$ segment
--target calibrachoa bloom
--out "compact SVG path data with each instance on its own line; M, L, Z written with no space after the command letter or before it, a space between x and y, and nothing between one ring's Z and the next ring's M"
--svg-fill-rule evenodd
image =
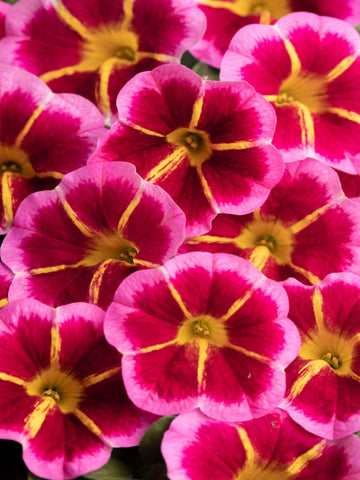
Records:
M138 409L130 402L123 385L121 373L121 355L105 341L103 333L103 311L98 307L84 303L76 303L54 309L34 300L24 300L8 304L0 310L0 438L15 440L22 443L24 461L32 472L43 477L56 480L69 479L96 469L108 461L112 446L125 447L137 445L154 418Z
M220 79L225 80L246 80L275 107L278 120L273 143L281 152L285 160L289 162L302 159L307 156L316 158L340 170L350 173L360 173L360 85L358 79L360 75L360 38L358 32L344 21L332 18L318 16L312 13L300 12L287 15L279 20L274 26L260 25L249 25L240 30L234 37L222 62Z
M54 91L78 93L94 101L107 116L116 113L115 100L119 89L133 76L140 71L149 70L165 62L179 62L181 55L201 37L205 28L204 14L196 7L194 0L20 0L6 17L6 36L0 46L3 61L21 67L41 77Z
M283 406L297 422L309 431L327 438L337 438L360 430L360 325L359 321L360 311L360 279L358 275L342 273L328 275L318 286L306 286L293 279L287 280L284 284L290 299L290 311L289 316L295 323L300 331L302 342L298 356L287 370L287 387L286 400Z
M312 480L316 479L347 480L360 478L360 462L359 457L360 439L354 435L335 441L326 440L308 432L292 421L285 411L277 410L261 418L245 422L228 424L210 419L197 411L181 415L172 422L169 430L165 433L162 444L162 452L166 462L169 480L247 480L251 479L262 480Z
M176 253L179 244L183 241L185 220L183 212L163 190L142 180L136 173L133 165L122 162L89 165L66 175L54 191L37 192L23 200L15 218L14 225L4 240L1 251L2 259L16 274L9 293L9 300L31 297L53 306L84 300L107 308L120 281L126 276L138 268L153 267L163 263Z
M145 180L158 185L168 192L186 214L188 235L201 234L209 230L212 218L218 213L244 214L253 211L263 203L273 186L280 180L283 170L283 161L274 147L270 144L275 126L276 117L272 107L246 82L228 82L208 81L182 65L165 65L148 72L143 72L128 82L118 95L117 102L119 120L108 134L103 137L94 155L88 162L125 160L134 164L138 172Z
M270 278L281 281L292 275L307 284L316 283L332 272L347 271L360 274L360 211L357 204L344 196L337 174L333 169L313 159L306 159L301 161L287 164L282 180L271 192L267 200L262 207L251 214L244 216L219 215L213 220L212 228L207 234L188 238L179 250L183 252L197 250L230 253L244 257Z
M190 50L199 59L215 67L219 67L232 38L238 30L248 24L256 23L269 24L294 11L308 11L322 15L327 15L345 20L349 23L356 25L360 23L360 5L358 0L339 0L335 1L320 0L226 0L198 0L199 8L205 13L207 21L207 28L202 38Z
M164 415L186 412L197 407L213 418L229 421L258 417L271 411L283 398L285 386L284 368L293 360L299 349L299 337L295 326L287 318L288 302L284 289L280 284L268 279L246 260L226 254L211 254L204 251L175 256L160 268L135 272L121 283L106 314L104 328L106 339L124 354L122 363L124 383L130 398L138 406L153 413Z
M95 148L97 139L105 132L102 115L92 103L77 95L71 94L55 94L39 79L30 73L14 68L2 65L0 75L0 222L0 233L5 233L11 225L18 206L27 195L37 190L53 188L65 174L85 165L88 157Z

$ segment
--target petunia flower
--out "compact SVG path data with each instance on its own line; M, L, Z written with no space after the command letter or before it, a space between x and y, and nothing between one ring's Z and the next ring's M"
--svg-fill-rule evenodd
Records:
M26 464L33 473L51 480L69 479L96 469L106 463L113 447L127 447L137 445L144 433L155 418L137 408L130 402L123 385L121 373L121 355L106 342L103 333L103 311L98 307L79 302L54 309L35 300L24 300L4 306L0 313L0 438L15 440L23 444L23 457Z
M294 276L306 284L316 284L329 273L345 271L360 274L360 212L357 203L346 198L342 190L338 176L333 169L313 159L306 159L301 161L287 164L283 178L273 189L263 206L251 214L244 216L218 215L213 221L211 230L206 234L187 238L178 251L182 253L195 250L230 253L246 258L268 277L278 281Z
M246 80L274 106L277 116L277 126L272 143L280 150L286 162L299 160L307 156L315 158L330 165L339 170L352 174L360 172L360 84L358 80L360 76L360 38L358 32L344 21L328 17L322 17L308 12L298 12L287 15L279 20L274 26L260 25L249 25L240 30L233 38L221 66L220 79L225 80Z
M16 274L9 292L9 300L32 297L53 306L79 301L86 301L107 308L120 281L136 269L153 267L163 263L176 253L179 244L183 241L185 220L183 213L166 193L159 188L144 181L136 173L133 165L122 162L86 166L66 175L54 190L34 193L23 201L15 218L14 225L5 238L0 252L4 262Z
M207 28L202 38L189 50L195 57L215 67L220 67L222 59L228 48L232 38L238 30L246 25L255 23L268 24L274 23L282 17L292 12L299 11L308 11L321 15L325 15L342 19L355 26L360 23L360 5L358 0L339 0L331 2L327 0L307 0L306 2L297 0L198 0L199 8L206 14Z
M278 409L261 418L239 423L229 424L210 419L198 411L180 415L172 421L169 430L165 432L161 448L167 467L169 480L206 480L210 479L223 480L312 480L316 479L351 480L360 478L360 462L359 457L360 439L354 435L335 441L327 440L309 433L298 425L284 412Z
M178 63L182 54L200 38L205 28L205 17L192 0L110 0L20 0L9 13L6 23L6 36L1 45L2 61L18 66L39 76L56 92L71 92L78 93L95 102L108 119L116 112L115 100L119 90L126 82L138 72L151 69L163 63L172 62Z
M148 72L143 72L128 82L118 95L117 102L119 120L102 140L89 162L125 160L134 164L138 172L145 180L160 186L168 192L185 213L187 218L187 235L193 235L203 233L209 230L212 218L218 213L244 214L253 211L263 203L273 186L280 180L283 170L283 161L274 147L270 144L275 126L275 114L270 105L246 82L230 82L208 81L182 65L165 65Z
M327 276L318 286L305 286L292 278L283 283L290 300L290 316L300 331L302 342L298 356L286 370L287 380L286 398L282 407L286 409L294 420L312 433L328 438L338 438L360 430L360 326L359 322L360 308L360 276L347 273L334 273Z
M177 256L158 269L143 270L133 273L120 284L105 317L104 330L107 340L124 354L122 363L125 388L134 404L147 411L161 415L168 415L185 412L199 407L204 413L214 418L227 421L243 420L261 416L269 412L284 398L284 369L296 355L299 347L298 331L287 318L288 301L281 284L268 279L246 260L225 254L212 254L204 252L196 252Z
M12 224L14 215L19 205L24 198L34 191L53 188L65 174L85 165L89 155L95 148L97 140L105 131L102 115L94 105L80 96L72 94L55 94L39 79L30 73L14 68L2 65L0 75L0 233L6 233Z

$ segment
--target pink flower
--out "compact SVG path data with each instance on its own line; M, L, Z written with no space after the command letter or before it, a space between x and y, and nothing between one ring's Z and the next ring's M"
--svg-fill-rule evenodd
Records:
M76 303L54 309L34 300L25 300L8 304L0 310L0 438L15 440L23 444L23 458L29 469L37 475L53 480L69 479L96 469L106 463L113 447L125 447L137 445L154 418L138 409L130 402L123 387L121 371L121 355L105 341L103 334L103 311L98 307L82 303Z
M293 324L287 319L288 305L285 292L279 284L265 277L246 260L229 255L195 252L175 257L159 268L135 272L121 283L106 314L104 329L107 340L123 354L123 379L129 396L136 406L157 414L164 415L186 412L198 407L206 414L214 418L227 421L245 420L264 415L274 408L283 398L285 386L284 368L292 361L299 349L299 335Z
M162 187L176 202L187 215L187 235L201 234L209 230L211 221L217 213L245 214L255 210L263 203L273 186L280 180L283 170L283 161L274 147L270 144L275 126L275 114L270 105L246 82L220 82L203 79L186 67L177 65L165 65L148 72L141 73L127 83L119 94L117 101L119 120L102 140L89 162L125 160L134 164L139 174L146 180Z

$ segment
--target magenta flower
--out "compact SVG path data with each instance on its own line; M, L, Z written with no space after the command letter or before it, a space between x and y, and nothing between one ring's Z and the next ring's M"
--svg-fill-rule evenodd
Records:
M165 65L148 72L141 73L131 80L120 92L117 101L119 120L102 140L96 152L89 162L125 160L134 164L138 172L145 180L158 185L168 192L185 213L187 218L187 230L189 235L201 234L209 230L212 218L218 213L244 214L253 211L263 203L273 186L280 180L283 170L283 162L278 152L270 144L275 126L275 114L270 105L249 85L243 82L229 82L207 81L184 66L176 65Z
M37 475L53 480L69 479L96 469L108 461L112 447L125 447L137 445L154 418L138 409L128 399L122 382L120 353L107 343L103 335L103 311L98 307L82 303L76 303L54 309L34 300L26 300L18 302L12 302L0 310L0 438L15 440L23 444L23 458L29 469Z
M290 299L290 317L295 323L300 331L302 342L297 358L287 369L287 387L286 400L283 406L295 421L314 434L329 438L338 438L360 430L360 351L359 347L360 329L359 319L360 309L360 280L358 275L339 273L329 275L318 285L312 287L303 285L295 280L287 280L284 284Z
M20 0L13 8L8 16L6 24L6 36L1 45L2 59L8 63L23 68L41 77L54 91L78 93L95 102L107 117L116 112L115 100L119 90L126 82L138 72L151 69L163 63L180 61L181 55L201 37L205 28L205 19L203 13L197 8L193 0L90 0L58 0L54 1L36 0Z
M338 480L354 480L360 478L360 462L359 457L360 439L354 435L349 436L337 441L325 440L306 431L292 421L286 413L280 410L275 411L261 418L245 422L229 424L210 419L197 411L181 415L174 419L164 436L162 444L162 452L167 465L168 475L171 480L250 480L321 480L325 479Z
M315 158L347 173L360 173L360 85L358 81L360 74L360 38L358 32L344 21L328 17L321 17L311 13L300 12L290 14L280 19L274 26L258 25L249 25L240 30L233 39L221 65L221 80L246 80L274 106L278 120L273 143L282 153L285 161L289 162L299 160L307 156Z
M279 284L264 277L258 270L245 260L230 255L197 252L176 256L160 268L135 272L121 283L106 314L104 329L106 339L124 354L122 366L124 383L130 398L138 407L160 415L174 414L188 411L198 407L209 416L222 420L233 421L261 416L273 409L283 398L285 386L284 368L292 361L298 351L299 341L297 329L287 318L288 302L285 292Z
M358 0L339 0L331 2L327 0L311 0L306 2L297 0L263 0L258 2L253 0L198 0L199 8L206 14L207 28L202 38L189 50L199 59L215 67L220 67L222 59L228 48L231 40L238 30L246 25L255 23L270 24L293 11L307 11L322 15L326 15L344 20L356 26L360 21L360 6Z
M0 74L0 220L0 233L6 233L12 224L14 215L20 203L28 194L38 190L53 188L65 174L85 165L88 157L95 148L97 139L105 132L102 116L95 106L78 95L70 94L53 94L49 88L35 76L20 69L2 66Z
M78 301L85 301L99 305L104 308L111 302L113 294L121 280L138 268L153 267L163 263L176 253L179 244L183 241L185 220L183 213L165 192L158 187L145 182L136 174L134 166L123 162L89 165L66 175L55 190L35 193L23 201L15 218L14 225L3 242L1 253L3 260L16 274L9 292L9 299L34 298L53 306Z
M219 215L214 219L211 230L206 234L188 238L181 248L180 252L199 250L230 253L244 257L252 263L267 276L275 280L282 280L294 276L306 284L316 284L329 273L345 271L360 274L360 212L357 204L344 196L337 174L329 167L313 159L306 159L301 161L287 164L284 175L280 183L274 187L264 205L253 213L245 216Z

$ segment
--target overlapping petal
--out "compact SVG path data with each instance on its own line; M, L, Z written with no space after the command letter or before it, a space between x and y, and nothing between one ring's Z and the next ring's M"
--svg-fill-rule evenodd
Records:
M313 159L306 159L301 161L287 164L284 175L280 183L274 187L265 203L251 215L242 216L218 215L213 221L211 230L206 234L187 238L179 252L184 252L196 250L230 253L244 257L271 279L282 280L294 276L306 284L316 284L329 273L346 271L360 274L360 212L357 204L344 196L337 174L329 167Z
M337 441L325 440L308 432L292 421L288 415L280 410L275 411L261 418L239 423L225 423L213 420L197 411L180 415L174 419L164 437L162 444L162 452L167 465L169 480L206 480L213 478L219 480L246 480L250 479L265 480L303 480L331 478L333 480L348 480L358 478L360 474L360 464L358 454L360 440L354 434Z
M112 446L126 447L138 444L142 435L155 418L136 408L128 398L123 385L121 373L121 355L107 343L103 335L103 311L98 307L84 303L76 303L54 309L35 300L24 300L6 305L0 312L0 437L20 441L23 445L23 459L32 472L52 480L70 479L98 468L108 460Z
M123 376L127 391L132 401L141 408L160 415L173 414L188 411L199 406L202 411L214 418L231 421L256 417L266 414L281 401L284 391L284 369L299 349L297 328L287 319L287 299L281 286L277 283L267 279L254 267L243 259L224 254L211 254L204 252L193 252L170 259L162 268L136 272L124 280L116 292L113 302L107 310L104 328L106 339L123 353Z
M231 40L238 30L246 25L255 23L272 24L289 13L297 11L307 11L322 15L334 17L344 20L354 25L358 24L360 20L360 7L357 0L342 0L335 2L329 2L325 0L311 0L306 2L297 0L265 0L258 2L251 0L198 0L199 7L205 13L207 21L207 28L202 38L189 50L199 59L215 67L220 67L222 59L228 48Z
M111 301L113 294L121 280L136 269L158 266L175 254L179 245L183 241L185 219L183 213L165 192L158 187L145 182L137 175L133 166L123 162L94 164L65 175L55 190L35 193L23 201L17 214L14 225L4 240L1 252L3 260L16 274L9 295L10 299L32 297L54 306L75 301L86 301L106 307Z
M46 1L42 0L20 0L14 7L8 16L6 24L7 35L1 46L4 56L4 61L32 72L41 77L54 91L78 93L95 102L109 119L116 111L115 101L119 90L130 78L140 71L149 70L163 63L172 62L179 62L181 55L200 38L205 28L205 17L192 0L184 0L180 3L176 0L94 0L90 1L80 0Z
M103 138L89 162L125 160L133 163L142 177L166 190L183 210L187 218L187 230L189 235L199 234L209 230L212 218L219 212L225 213L244 214L254 210L263 203L273 186L280 180L283 170L283 163L279 154L271 144L275 123L275 115L269 104L249 85L243 82L218 82L205 80L184 66L166 65L135 76L120 92L117 101L119 120Z
M11 7L11 5L3 1L0 1L0 38L4 37L5 33L5 22L6 16L9 11Z
M302 343L297 359L287 368L287 392L284 407L296 421L309 431L327 438L338 438L360 430L360 382L359 341L360 281L357 275L345 273L334 273L329 275L317 286L308 287L291 278L284 283L290 300L290 316L298 327L301 334Z
M0 185L0 233L6 233L12 224L14 216L21 201L32 192L54 187L65 174L85 165L88 157L95 148L97 140L105 131L102 116L95 106L81 97L73 94L54 94L40 79L29 73L16 68L2 66L0 76Z
M247 26L240 30L233 39L221 65L221 80L246 80L270 101L276 110L278 120L273 142L288 162L299 160L305 156L313 157L338 169L350 173L359 173L360 169L360 103L359 99L360 57L360 39L357 31L345 22L337 19L304 12L298 12L287 15L279 20L274 26L260 25Z

